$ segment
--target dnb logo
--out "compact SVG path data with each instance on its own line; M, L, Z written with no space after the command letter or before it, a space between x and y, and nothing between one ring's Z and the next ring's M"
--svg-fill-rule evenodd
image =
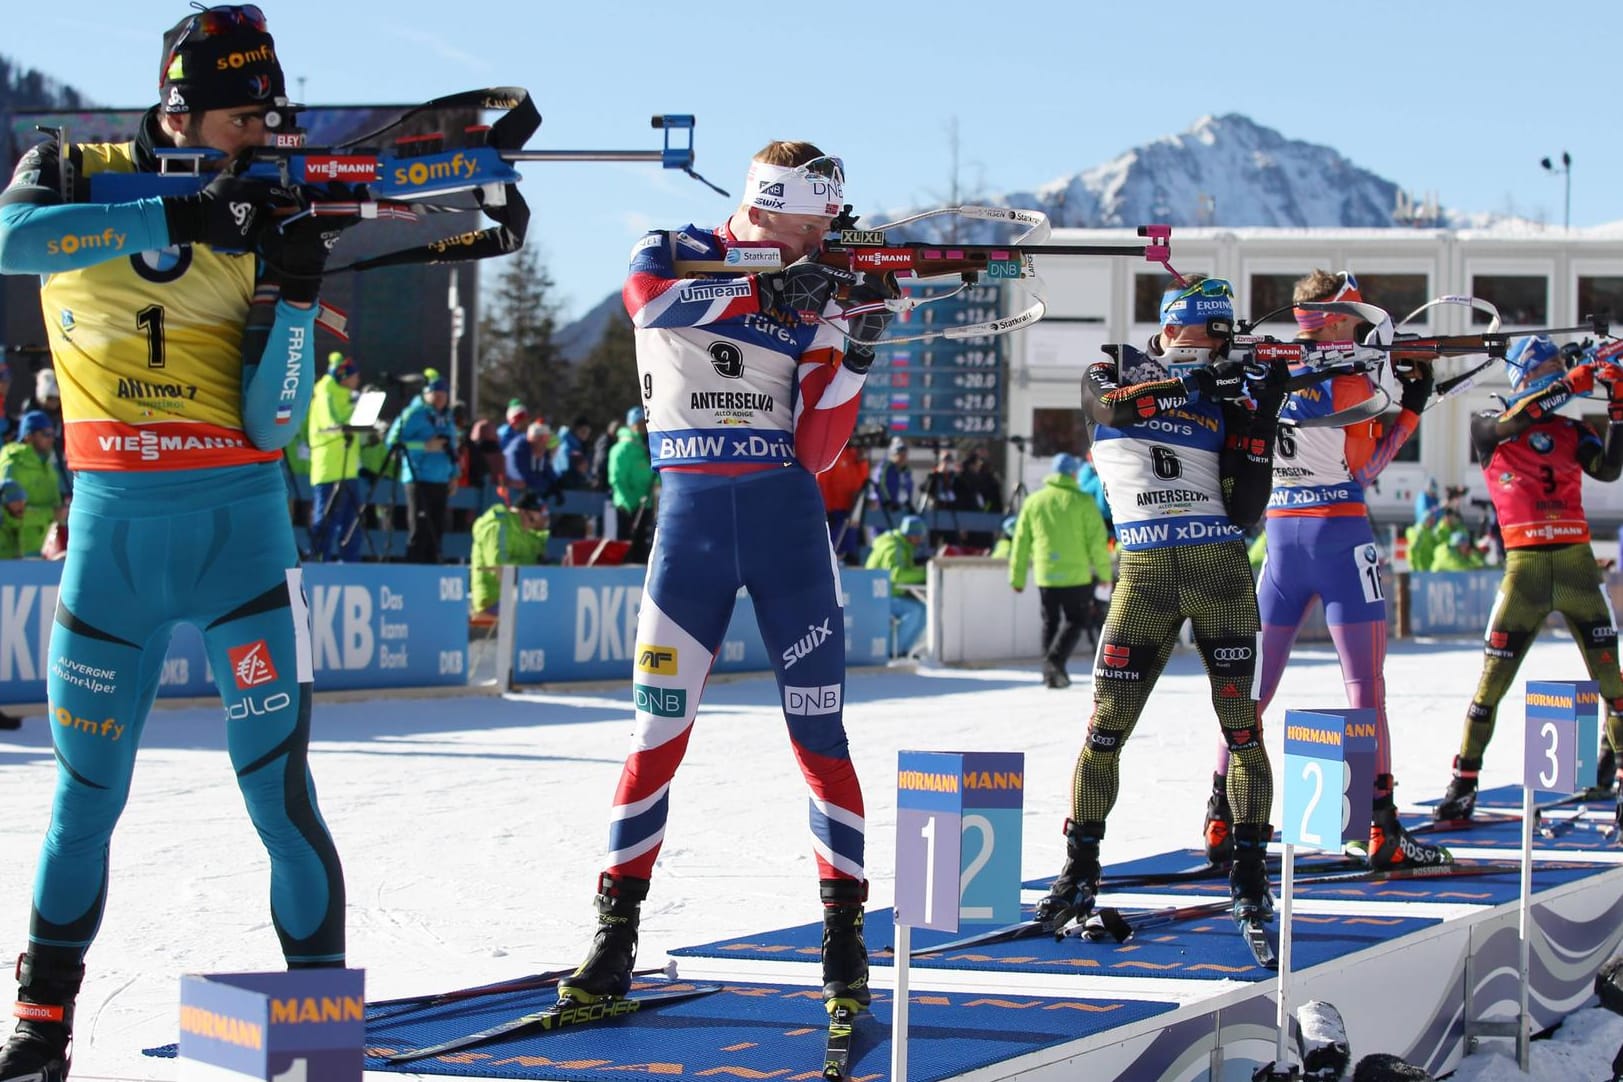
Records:
M718 374L725 378L738 379L742 376L743 360L741 349L732 343L724 342L714 342L707 348L713 365Z
M633 683L635 709L658 717L673 718L682 718L686 711L686 691L682 689L656 687L648 685Z
M635 668L639 672L661 676L678 676L678 652L675 648L657 645L644 644L639 642L636 647L637 652Z
M263 639L228 649L228 656L236 687L245 691L276 680L279 676L272 662L268 644Z

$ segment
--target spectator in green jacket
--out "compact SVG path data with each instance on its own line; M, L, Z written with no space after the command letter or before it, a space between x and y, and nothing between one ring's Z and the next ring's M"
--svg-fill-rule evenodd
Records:
M354 393L360 385L359 363L335 350L328 356L328 372L314 385L306 429L310 453L310 479L313 487L309 533L312 559L323 562L333 559L350 563L360 559L362 536L355 524L361 502L357 482L361 461L354 434L345 429L354 411Z
M1462 526L1457 526L1447 536L1446 541L1440 541L1432 554L1429 569L1434 572L1472 570L1484 567L1486 562L1474 546L1469 532Z
M874 539L865 564L866 569L884 569L889 571L892 585L891 614L897 625L892 656L909 656L925 630L927 606L907 588L924 584L926 577L925 568L917 563L917 550L926 540L928 532L924 519L916 515L906 515L897 528L883 533Z
M1033 570L1041 599L1044 684L1052 689L1070 686L1065 666L1084 630L1089 627L1095 583L1109 584L1113 578L1107 530L1094 497L1080 489L1077 478L1083 462L1075 456L1063 453L1055 457L1054 471L1045 477L1041 488L1024 502L1017 520L1009 569L1011 587L1018 592L1025 588L1029 567Z
M647 440L646 414L640 405L627 411L625 425L618 430L616 443L609 455L608 466L610 487L618 522L617 537L629 541L631 546L626 558L627 563L646 563L649 549L649 538L655 516L652 501L656 481Z
M19 440L0 449L0 490L4 490L5 509L0 515L0 557L38 556L51 524L67 520L67 510L63 502L61 479L55 463L56 426L46 412L34 410L23 414L19 424Z
M474 613L495 613L499 607L499 568L504 565L528 566L544 562L550 534L547 509L540 495L532 490L518 493L511 508L501 503L494 504L476 519L472 528L471 582L471 608Z

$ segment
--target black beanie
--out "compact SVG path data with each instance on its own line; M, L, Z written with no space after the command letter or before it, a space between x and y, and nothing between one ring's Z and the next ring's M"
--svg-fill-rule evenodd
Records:
M164 34L163 68L160 73L160 109L169 114L200 114L210 110L272 103L274 99L286 96L285 81L270 34L245 24L233 25L227 33L205 36L192 32L200 16L192 15L182 20Z

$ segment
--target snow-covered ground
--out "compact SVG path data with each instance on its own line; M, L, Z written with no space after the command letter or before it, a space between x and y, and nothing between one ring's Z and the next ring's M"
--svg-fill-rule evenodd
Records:
M579 961L591 928L590 898L606 840L605 817L630 730L629 695L612 691L319 703L313 760L323 809L346 865L351 963L366 968L369 999L461 986ZM267 911L267 861L245 815L224 754L219 708L160 709L147 726L130 804L113 842L110 901L79 1004L74 1078L173 1079L175 1062L142 1058L140 1049L174 1037L179 973L278 968L281 961ZM673 789L667 839L643 920L643 964L658 964L661 949L817 917L816 874L806 829L805 790L791 758L770 679L756 677L711 685L684 767ZM1032 667L971 670L876 671L851 677L846 716L855 761L866 782L872 906L891 903L894 838L893 772L898 748L1023 751L1027 759L1024 874L1051 874L1060 865L1071 772L1092 697L1085 677L1067 691L1043 690ZM1217 729L1197 658L1178 652L1125 753L1123 794L1112 820L1105 858L1117 860L1197 843ZM1395 643L1386 669L1401 801L1440 795L1481 658L1475 641ZM53 770L46 722L32 717L20 732L0 734L0 958L14 957L24 944L32 870L48 816ZM1602 1079L1623 1036L1623 1020L1596 1009L1575 1016L1554 1040L1536 1044L1534 1080ZM1339 670L1327 647L1301 647L1285 677L1278 706L1342 706ZM1519 693L1505 702L1506 732L1490 753L1484 785L1519 782ZM1571 641L1547 636L1533 650L1521 677L1556 679L1582 676ZM1484 1051L1453 1076L1471 1082L1522 1082L1512 1058Z

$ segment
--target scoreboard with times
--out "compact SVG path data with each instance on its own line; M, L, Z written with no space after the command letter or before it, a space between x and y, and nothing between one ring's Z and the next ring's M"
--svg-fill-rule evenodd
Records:
M1004 427L1005 385L1004 346L1001 336L969 339L938 339L880 347L863 392L857 427L864 429L880 427L893 437L950 439L957 437L1001 438ZM950 325L987 322L1002 316L1002 289L994 285L975 285L896 317L889 333L902 337ZM905 295L925 298L951 293L955 285L904 286Z

